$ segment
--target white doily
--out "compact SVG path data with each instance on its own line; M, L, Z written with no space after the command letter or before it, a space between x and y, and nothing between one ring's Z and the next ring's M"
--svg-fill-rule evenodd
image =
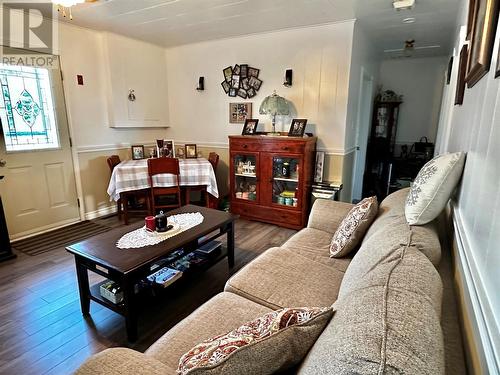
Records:
M125 234L118 240L116 246L121 249L136 248L155 245L184 231L185 231L202 223L204 219L203 215L198 212L194 213L186 213L169 216L167 222L175 227L166 232L148 232L144 226L140 228Z

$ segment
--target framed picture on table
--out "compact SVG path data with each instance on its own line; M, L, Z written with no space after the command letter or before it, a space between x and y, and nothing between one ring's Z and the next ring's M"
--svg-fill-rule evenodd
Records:
M299 137L303 137L305 130L307 122L307 119L293 119L289 130L288 136Z
M253 135L256 133L257 127L259 120L257 119L246 119L245 122L242 132L242 135Z
M132 145L131 148L132 154L132 158L133 160L137 160L144 159L144 146L142 145Z
M173 158L175 157L175 153L174 142L173 140L164 140L163 149L164 150L163 153L164 157L168 157Z
M184 155L186 159L194 159L198 157L197 149L197 145L195 144L186 144L185 147L185 151Z

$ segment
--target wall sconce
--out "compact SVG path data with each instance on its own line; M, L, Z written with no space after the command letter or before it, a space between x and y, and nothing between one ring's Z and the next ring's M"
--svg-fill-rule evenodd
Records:
M129 89L128 100L132 102L136 100L135 90L131 89Z
M287 69L285 72L285 79L283 84L287 87L291 87L293 79L292 80L293 74L292 69Z
M197 89L196 87L196 90L201 91L205 90L204 89L204 77L199 77Z

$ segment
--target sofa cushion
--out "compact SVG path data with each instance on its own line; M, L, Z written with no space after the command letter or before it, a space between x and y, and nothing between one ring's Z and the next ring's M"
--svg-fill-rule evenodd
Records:
M395 218L404 217L404 207L407 197L410 188L406 188L397 191L391 194L384 199L379 205L378 213L374 221L366 233L363 239L362 243L366 242L370 238L372 234L382 229L387 230L387 225Z
M436 157L424 165L419 172L412 185L406 202L405 211L406 219L410 225L420 225L428 223L433 220L439 215L446 205L462 174L465 161L465 153L461 152L455 153L443 154Z
M370 263L360 266L365 260L361 257L355 256L345 276L351 281L347 289L342 282L342 290L336 303L334 316L302 363L299 374L373 374L377 373L392 374L444 374L443 340L440 324L440 314L442 287L441 280L435 268L416 247L402 245L395 249L376 265Z
M167 332L148 349L145 354L154 358L172 368L176 369L182 355L195 345L200 342L208 338L225 333L244 323L264 314L271 311L270 309L232 293L223 292L215 296L192 313Z
M265 252L230 278L226 284L225 290L233 292L251 300L274 309L292 306L328 306L335 302L344 272L340 271L334 267L313 261L290 248L284 247L282 248L271 248Z
M228 375L251 374L271 374L277 371L286 370L300 362L326 325L332 316L332 308L309 308L287 308L271 312L244 324L227 333L207 340L195 346L182 356L179 362L178 372L182 375L193 374L224 374Z
M366 256L373 258L376 263L378 258L386 256L387 251L391 251L396 246L406 240L410 229L406 221L404 213L404 206L409 189L403 189L390 195L383 200L379 208L379 214L367 232L363 240L362 245L359 251ZM430 223L422 226L416 226L412 228L413 235L412 240L414 245L437 267L441 258L441 249L437 227L435 222Z
M353 204L323 199L316 199L313 205L310 213L307 227L329 232L331 236L334 233L345 216L354 206Z
M354 206L344 218L334 234L330 246L330 257L340 258L345 256L351 252L360 242L365 234L365 233L377 214L378 208L377 198L375 197L366 198Z
M312 228L304 228L298 232L285 242L282 246L292 250L296 253L302 255L310 260L324 264L328 266L333 267L342 272L345 272L350 262L352 257L348 256L343 258L331 258L329 252L332 235L331 233Z
M137 351L126 348L111 348L94 355L85 361L75 373L75 375L112 375L135 374L145 374L156 375L175 374L176 366L169 366L163 363L145 355Z

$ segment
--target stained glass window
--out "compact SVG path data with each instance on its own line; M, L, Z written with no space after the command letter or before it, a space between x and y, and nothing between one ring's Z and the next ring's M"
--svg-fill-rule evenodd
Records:
M7 151L18 151L48 149L59 148L59 142L49 74L48 69L0 64L0 87L1 91L0 110L0 117Z

